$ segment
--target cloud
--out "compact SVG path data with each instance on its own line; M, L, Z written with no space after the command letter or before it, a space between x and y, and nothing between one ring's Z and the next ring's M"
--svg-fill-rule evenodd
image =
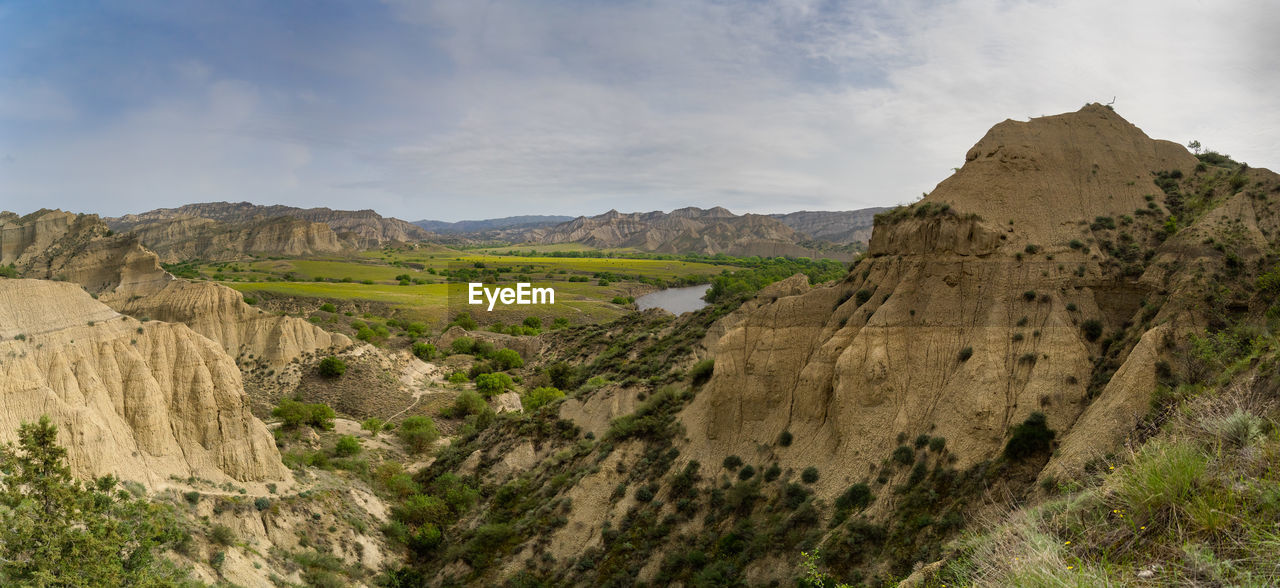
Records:
M1004 119L1054 114L1115 97L1117 110L1154 137L1201 143L1262 167L1280 150L1279 76L1272 75L1280 13L1261 1L1240 3L1231 10L1206 2L917 1L645 2L405 2L312 11L299 18L284 10L238 15L176 13L137 8L100 24L110 37L142 17L165 34L141 34L120 53L131 57L91 76L109 81L94 89L76 84L75 50L51 53L47 77L15 74L37 70L39 52L0 52L0 88L0 122L0 152L17 160L0 167L0 194L29 194L67 208L122 212L202 200L224 199L377 210L406 218L463 218L536 213L589 214L612 208L631 210L722 205L739 212L846 209L910 201L946 177L987 128ZM81 58L99 70L111 55ZM58 46L55 36L36 46Z

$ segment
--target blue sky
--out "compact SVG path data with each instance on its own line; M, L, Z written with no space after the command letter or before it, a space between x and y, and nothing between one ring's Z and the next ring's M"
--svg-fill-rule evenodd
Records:
M454 220L525 214L579 214L721 205L740 213L851 209L908 202L944 179L989 127L1000 121L1076 110L1086 102L1116 100L1116 110L1154 137L1184 142L1194 139L1256 166L1275 168L1280 147L1280 11L1270 2L1055 2L583 1L511 2L482 0L353 2L0 2L0 208L25 213L43 206L113 215L212 200L373 209L401 218Z

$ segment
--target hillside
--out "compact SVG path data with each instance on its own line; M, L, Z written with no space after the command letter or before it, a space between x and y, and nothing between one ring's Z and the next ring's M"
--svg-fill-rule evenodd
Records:
M857 244L866 245L871 235L875 215L889 209L881 207L874 207L849 211L801 211L783 214L772 214L768 215L809 238L839 244Z
M403 220L381 216L372 210L347 211L324 208L304 209L282 205L260 206L245 202L235 203L218 202L193 204L105 219L111 229L121 233L142 229L161 239L160 244L169 247L168 242L175 238L165 231L178 232L178 240L197 238L198 235L182 229L163 229L164 225L192 219L206 219L228 225L222 230L250 233L220 238L225 245L242 243L246 237L263 232L286 233L263 243L276 242L271 246L280 249L291 246L297 248L300 241L310 245L316 241L322 242L321 247L331 248L333 238L323 232L309 226L284 223L268 229L261 228L264 221L284 217L327 225L341 243L350 247L364 249L377 247L385 243L418 241L429 237L426 231ZM294 234L301 229L304 235ZM196 227L205 226L197 222Z
M661 253L696 253L710 255L721 253L738 256L820 256L817 250L805 248L799 244L805 238L785 225L767 216L749 214L738 216L723 208L701 209L689 207L666 213L660 211L622 214L615 210L593 217L581 217L547 228L528 231L524 234L525 241L542 244L578 243L598 248L628 248Z
M574 217L551 215L524 215L491 219L450 222L430 220L421 220L411 223L425 230L442 235L473 234L479 237L499 238L509 232L548 227L570 220Z
M413 566L435 580L489 583L511 580L594 585L638 581L662 584L790 583L797 576L800 552L818 550L817 571L872 586L938 570L951 554L945 547L960 531L1057 490L1096 483L1099 463L1123 469L1122 447L1148 439L1152 408L1218 390L1206 352L1248 357L1240 343L1269 333L1274 287L1280 177L1212 153L1197 157L1173 143L1151 139L1108 108L1090 104L1078 112L995 126L971 151L968 163L922 201L877 215L869 251L838 284L811 287L802 276L774 284L740 305L728 303L677 319L640 315L607 325L576 329L551 337L537 381L577 389L550 414L544 408L524 422L501 421L463 436L417 479L425 486L450 474L470 476L498 491L448 526L455 534ZM1162 577L1174 583L1188 564L1178 559ZM1274 419L1274 404L1250 405L1262 419ZM597 226L579 218L580 239ZM1143 568L1119 567L1113 571L1128 578ZM975 571L954 568L953 577L976 578ZM616 212L598 220L627 223Z

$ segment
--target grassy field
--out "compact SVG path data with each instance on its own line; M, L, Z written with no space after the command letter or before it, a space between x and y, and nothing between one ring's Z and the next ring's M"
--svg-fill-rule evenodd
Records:
M505 255L513 249L462 251L432 246L363 252L352 257L260 258L239 261L182 264L186 277L219 281L254 299L293 298L296 308L318 307L325 303L355 302L356 314L368 314L364 307L377 308L377 317L423 321L438 328L462 311L469 311L480 324L518 324L527 316L537 316L548 324L559 317L577 324L615 319L633 308L624 300L660 286L682 282L704 282L735 266L678 260ZM496 284L512 284L521 280L556 289L555 305L497 307L492 311L466 304L467 280ZM538 252L585 250L581 247L539 246ZM466 277L487 271L482 277ZM454 274L453 282L446 274Z

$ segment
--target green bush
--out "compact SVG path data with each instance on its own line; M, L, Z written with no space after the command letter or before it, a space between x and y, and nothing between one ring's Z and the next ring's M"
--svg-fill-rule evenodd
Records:
M789 431L783 431L780 435L778 440L778 444L782 447L788 447L792 444L793 440L793 434Z
M715 361L713 357L700 361L690 368L688 375L692 385L697 386L701 385L708 381L713 375Z
M438 526L428 523L422 525L408 537L407 546L419 555L427 555L434 551L443 541L443 536Z
M945 448L946 440L944 437L932 437L929 442L929 449L931 452L938 453L942 451Z
M860 307L870 300L872 293L869 289L859 289L855 294L855 300L856 304Z
M905 445L901 445L896 448L892 454L892 460L904 466L913 464L915 460L915 452L909 447Z
M767 482L771 482L779 477L782 471L778 464L774 463L767 468L764 473L764 480Z
M362 450L360 441L351 435L344 435L339 438L336 444L334 452L337 457L349 457L358 453Z
M462 390L455 399L450 411L449 417L459 418L474 414L479 414L488 409L488 405L484 399L476 391L468 390Z
M738 471L738 478L741 480L747 480L751 478L755 475L756 471L754 467L750 465L747 465Z
M392 516L395 520L414 526L426 524L445 525L451 522L451 510L448 504L441 498L424 494L415 494L400 504L392 508Z
M526 393L521 400L525 411L530 412L536 411L539 408L565 396L564 392L553 387L538 387Z
M270 508L271 504L271 500L266 497L257 497L254 502L254 506L257 511L264 511Z
M209 538L213 543L224 546L230 546L235 540L235 535L232 529L225 525L219 524L213 526L210 531Z
M476 340L470 337L460 337L455 339L451 343L451 348L454 353L461 354L472 354Z
M317 429L326 430L333 428L333 420L336 416L333 409L324 404L308 404L284 397L279 405L272 410L272 416L280 418L284 427L290 429L295 428L304 424Z
M486 373L476 377L475 382L477 390L486 397L490 397L499 394L513 386L515 384L509 375L502 373Z
M1056 433L1048 428L1046 417L1042 412L1037 411L1032 413L1024 422L1014 427L1009 440L1002 453L1005 457L1012 460L1021 460L1031 456L1048 452Z
M958 361L964 362L971 358L973 351L973 347L965 347L959 352L958 357Z
M499 370L508 370L523 367L524 362L519 353L511 349L504 348L493 353L491 360Z
M434 359L437 353L437 349L433 344L422 342L414 342L411 348L413 355L424 361L430 361Z
M1082 323L1081 328L1086 339L1090 342L1096 342L1101 335L1103 330L1103 326L1100 320L1096 319L1088 319Z
M735 470L743 465L742 459L736 455L732 455L725 457L722 463L723 467L731 471Z
M328 356L320 361L318 367L318 371L321 376L328 378L335 378L340 376L345 373L347 367L344 361L335 356Z
M809 466L802 471L801 478L802 481L807 484L812 484L818 481L819 477L819 472L817 468L813 466Z
M524 319L523 324L526 327L534 329L542 329L542 322L540 318L536 316L529 316Z
M336 307L331 303L323 303L319 308L320 312L321 311L332 313L336 313Z
M405 445L414 453L421 453L432 447L438 438L439 434L432 420L427 417L415 415L404 419L396 430L396 434Z
M469 312L464 311L455 316L454 320L450 324L450 326L456 325L466 330L471 331L476 330L479 326L471 316Z
M849 488L836 499L835 505L838 510L856 510L864 508L872 502L873 498L870 488L866 483L858 483Z
M361 422L361 429L368 431L375 436L383 429L385 422L381 419L376 417L372 417Z

